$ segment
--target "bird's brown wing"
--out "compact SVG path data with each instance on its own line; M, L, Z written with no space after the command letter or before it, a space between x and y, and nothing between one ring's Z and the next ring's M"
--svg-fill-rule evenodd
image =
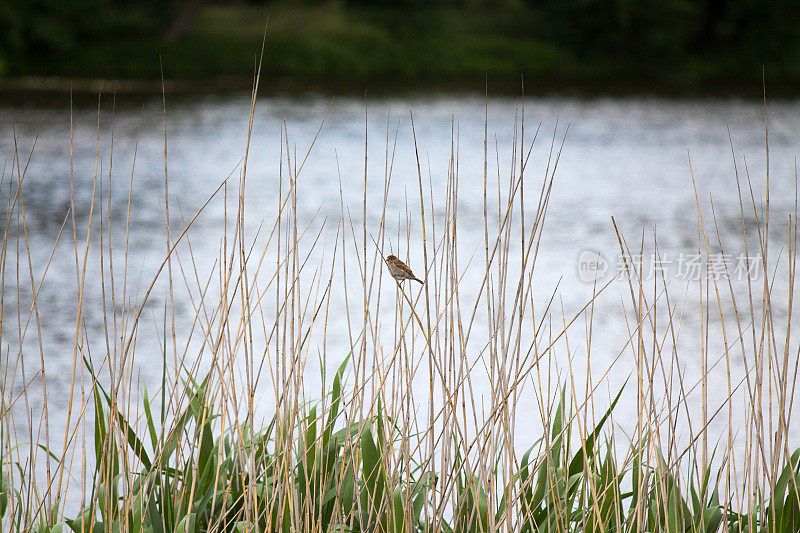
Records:
M403 263L399 261L398 261L400 269L407 275L409 280L410 279L416 281L422 284L423 284L423 281L416 277L408 266Z
M414 277L414 275L412 271L406 264L399 260L397 260L395 264L395 266L405 274L412 278Z

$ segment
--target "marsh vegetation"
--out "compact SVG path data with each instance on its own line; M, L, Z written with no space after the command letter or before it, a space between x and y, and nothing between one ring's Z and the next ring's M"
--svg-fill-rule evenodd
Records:
M163 142L162 181L138 183L135 165L120 169L114 150L100 151L101 136L113 139L114 121L103 123L98 105L94 174L87 180L71 175L69 200L44 260L34 261L30 246L37 221L26 208L26 172L40 147L20 148L17 137L3 173L2 323L2 429L0 514L4 531L202 531L796 531L800 526L800 449L792 421L799 356L793 310L796 246L796 207L770 212L769 164L763 190L748 166L733 165L730 183L738 199L737 242L723 241L716 214L698 195L693 204L700 277L678 286L664 275L648 276L636 252L658 245L658 236L608 225L623 260L621 272L585 286L589 296L573 310L563 304L558 285L541 290L536 277L567 128L547 132L526 121L525 100L519 99L508 152L500 153L488 128L488 105L484 107L480 183L463 181L462 132L453 119L444 174L434 181L418 132L418 115L403 116L411 151L397 154L399 121L387 120L384 136L362 138L365 147L378 142L385 157L377 163L363 154L363 175L356 179L331 168L327 175L340 189L335 216L304 216L303 206L317 199L300 197L304 166L314 157L328 114L320 113L317 133L298 143L284 120L280 128L277 178L259 203L248 202L258 100L252 97L238 164L191 213L170 190L165 104ZM138 280L129 239L141 186L157 196L163 237L151 275ZM75 305L61 305L71 318L70 353L57 359L46 340L48 305L42 290L52 276L69 288ZM605 291L622 286L619 304L626 329L613 352L599 358L593 340L604 323L594 308ZM743 249L758 267L738 279L709 260L727 249ZM392 252L406 259L425 284L398 283L388 275L382 260ZM405 178L400 212L390 197L398 159L409 158L415 173ZM213 238L193 231L217 204ZM160 364L136 352L153 343L160 348ZM464 212L465 196L478 197L479 212ZM368 182L370 164L382 168L382 182ZM195 250L213 247L212 261ZM362 201L344 202L356 189ZM65 250L69 260L50 267Z

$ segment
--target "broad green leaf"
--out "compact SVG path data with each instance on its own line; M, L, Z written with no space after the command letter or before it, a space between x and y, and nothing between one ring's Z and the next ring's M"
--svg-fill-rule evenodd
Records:
M190 513L182 518L178 524L176 529L176 533L193 533L197 531L196 518L196 513Z
M622 387L607 410L598 422L592 432L586 439L584 446L580 447L571 461L569 467L569 476L584 470L584 448L586 454L591 455L593 452L595 442L605 422L611 414L620 398L625 386Z

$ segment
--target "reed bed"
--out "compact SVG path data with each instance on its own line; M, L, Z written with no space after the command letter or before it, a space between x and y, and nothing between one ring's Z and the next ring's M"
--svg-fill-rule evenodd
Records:
M123 240L112 238L111 188L113 161L98 160L85 227L77 227L74 196L59 235L74 255L76 311L66 421L54 424L47 408L55 400L48 388L48 348L42 341L39 292L51 264L31 264L24 187L29 154L17 148L2 177L6 199L2 256L2 289L26 293L11 310L2 305L2 447L0 451L0 525L7 531L255 532L568 531L800 531L800 449L789 431L799 362L792 317L796 248L796 212L790 215L778 274L749 279L744 300L730 283L711 278L698 281L700 324L684 324L666 279L645 280L639 264L629 263L622 279L595 284L596 296L615 283L627 283L629 299L621 303L630 328L612 365L631 364L625 388L607 393L608 368L593 368L590 358L595 297L571 315L560 309L557 288L542 303L533 276L564 139L527 129L521 99L507 175L490 175L493 155L489 130L484 131L483 240L468 258L459 243L459 135L454 123L446 190L435 190L425 174L411 114L418 175L396 235L390 228L398 214L386 212L397 139L387 127L385 143L384 197L367 197L368 160L364 157L363 204L341 207L337 223L298 218L297 186L316 139L299 154L284 124L278 189L268 215L246 203L250 133L241 164L194 215L177 214L169 191L166 125L162 210L165 230L163 259L155 275L132 294L127 261L133 170ZM762 205L747 173L734 170L741 201L742 243L771 272L769 190ZM192 250L192 227L211 203L227 200L236 197L219 235L219 253L213 265L199 264ZM153 318L162 334L161 381L150 388L138 381L136 349L143 321ZM384 256L410 248L420 261L412 266L425 285L397 284L385 271ZM705 256L724 247L712 216L697 201L698 249ZM101 286L104 335L86 328L83 297L91 283ZM727 400L720 406L707 400L710 373L727 373ZM195 316L185 332L175 319L175 295L187 293ZM346 329L350 353L328 354L327 337L332 328ZM679 329L696 329L701 353L680 353ZM548 161L543 176L525 171L535 145ZM636 421L614 419L622 397L635 400ZM645 245L616 232L623 258ZM533 426L540 429L532 447L518 450L516 441ZM718 441L708 433L712 422L728 420L726 437ZM788 284L789 301L772 301L774 284ZM245 220L266 217L258 236L247 234ZM690 374L680 360L699 357L702 371ZM730 369L733 360L745 365L744 379L735 382ZM478 285L462 286L467 269L479 272ZM745 409L745 426L732 426L733 409ZM308 373L319 371L320 390L310 390ZM367 214L368 203L383 213L376 224ZM250 109L250 129L257 110L257 83ZM99 261L100 276L87 275L91 261ZM149 302L157 292L164 305L155 312ZM722 341L721 354L708 348Z

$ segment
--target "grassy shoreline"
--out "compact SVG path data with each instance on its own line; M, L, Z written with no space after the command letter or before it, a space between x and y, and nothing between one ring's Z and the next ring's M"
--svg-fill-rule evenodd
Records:
M422 80L401 83L370 80L333 80L322 85L319 80L298 79L287 77L266 77L259 91L259 96L315 94L333 96L382 96L428 94L485 94L519 96L523 90L527 96L573 96L587 98L602 96L619 97L647 95L668 98L722 98L729 97L763 100L764 90L761 80L707 80L701 83L679 84L656 84L641 80L632 81L614 80L544 80L510 75L502 78L474 77L458 80ZM17 101L60 101L62 96L71 94L81 97L92 96L90 106L98 94L115 94L149 98L162 95L162 87L168 95L180 96L249 93L252 86L252 76L233 76L198 79L165 79L163 85L160 79L77 78L65 76L0 76L0 92L6 105ZM767 94L772 99L795 99L800 92L800 80L767 83Z

